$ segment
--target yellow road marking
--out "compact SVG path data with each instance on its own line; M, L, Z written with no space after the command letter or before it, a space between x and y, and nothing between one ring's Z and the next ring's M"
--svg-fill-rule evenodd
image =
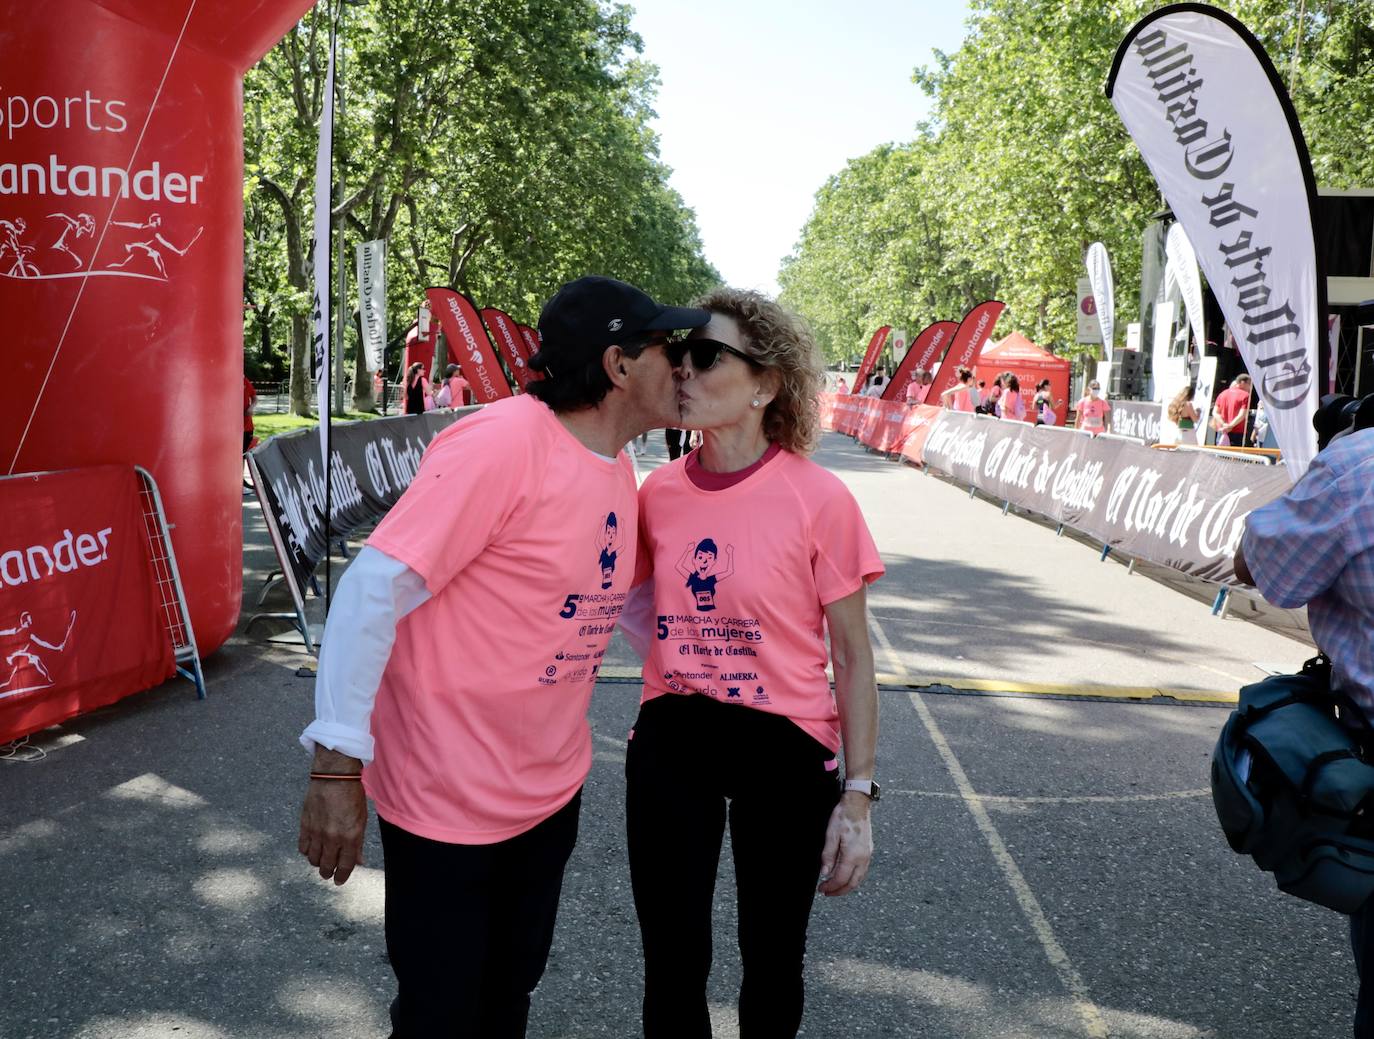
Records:
M878 686L917 687L943 686L960 691L1045 695L1131 700L1171 699L1179 702L1233 704L1239 700L1235 691L1220 691L1181 689L1147 686L1136 687L1101 685L1044 684L981 679L953 675L913 676L906 672L890 643L885 646L879 638L879 650L888 657L887 665L895 669L877 674ZM637 667L607 666L600 670L598 678L614 680L642 681L642 669Z

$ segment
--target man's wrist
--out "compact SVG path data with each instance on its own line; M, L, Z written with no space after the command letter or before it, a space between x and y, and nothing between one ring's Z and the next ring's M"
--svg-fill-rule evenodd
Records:
M332 774L361 774L363 767L362 760L317 744L311 767L312 772Z

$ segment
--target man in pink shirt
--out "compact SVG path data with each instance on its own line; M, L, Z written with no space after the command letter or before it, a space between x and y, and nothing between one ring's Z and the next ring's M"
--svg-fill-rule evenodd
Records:
M545 375L525 393L487 406L434 437L411 484L353 561L334 597L320 653L315 718L300 739L315 754L300 826L299 849L325 878L341 885L361 862L369 795L376 806L385 857L385 934L399 993L392 1004L393 1039L458 1035L523 1037L530 1000L550 951L563 870L575 842L581 789L592 763L587 708L598 670L634 576L638 509L635 478L622 449L638 432L679 422L676 377L665 351L671 331L705 325L707 311L661 306L627 283L593 276L563 286L540 317L541 347L529 364ZM435 647L452 647L454 666L435 666Z
M1214 404L1213 426L1217 433L1217 444L1223 446L1244 444L1244 427L1249 414L1252 386L1250 375L1242 373L1233 380L1231 386L1218 395Z

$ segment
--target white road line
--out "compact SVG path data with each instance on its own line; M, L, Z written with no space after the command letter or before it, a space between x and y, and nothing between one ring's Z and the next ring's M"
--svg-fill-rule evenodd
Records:
M1208 797L1212 794L1209 788L1148 794L1121 795L1045 796L1019 796L975 794L979 801L986 804L1034 805L1087 804L1101 804L1168 801ZM883 788L883 797L892 795L943 798L962 798L958 792L894 789Z
M1044 911L994 825L983 802L975 792L965 772L920 695L914 691L909 693L909 698L941 757L965 805L988 844L992 854L1049 961L1070 996L1087 1035L1093 1039L1106 1039L1108 1031L1100 1010L1092 1001L1086 984L1058 940ZM891 667L899 674L909 677L892 643L870 611L869 616L870 627Z

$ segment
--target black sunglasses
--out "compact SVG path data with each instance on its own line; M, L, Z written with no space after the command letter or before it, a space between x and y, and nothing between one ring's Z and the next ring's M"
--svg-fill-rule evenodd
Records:
M717 363L722 352L729 353L743 360L755 368L764 368L763 364L755 358L740 350L717 340L700 338L698 339L680 339L669 342L666 348L666 355L672 367L680 367L686 357L690 356L693 368L697 371L706 371Z

